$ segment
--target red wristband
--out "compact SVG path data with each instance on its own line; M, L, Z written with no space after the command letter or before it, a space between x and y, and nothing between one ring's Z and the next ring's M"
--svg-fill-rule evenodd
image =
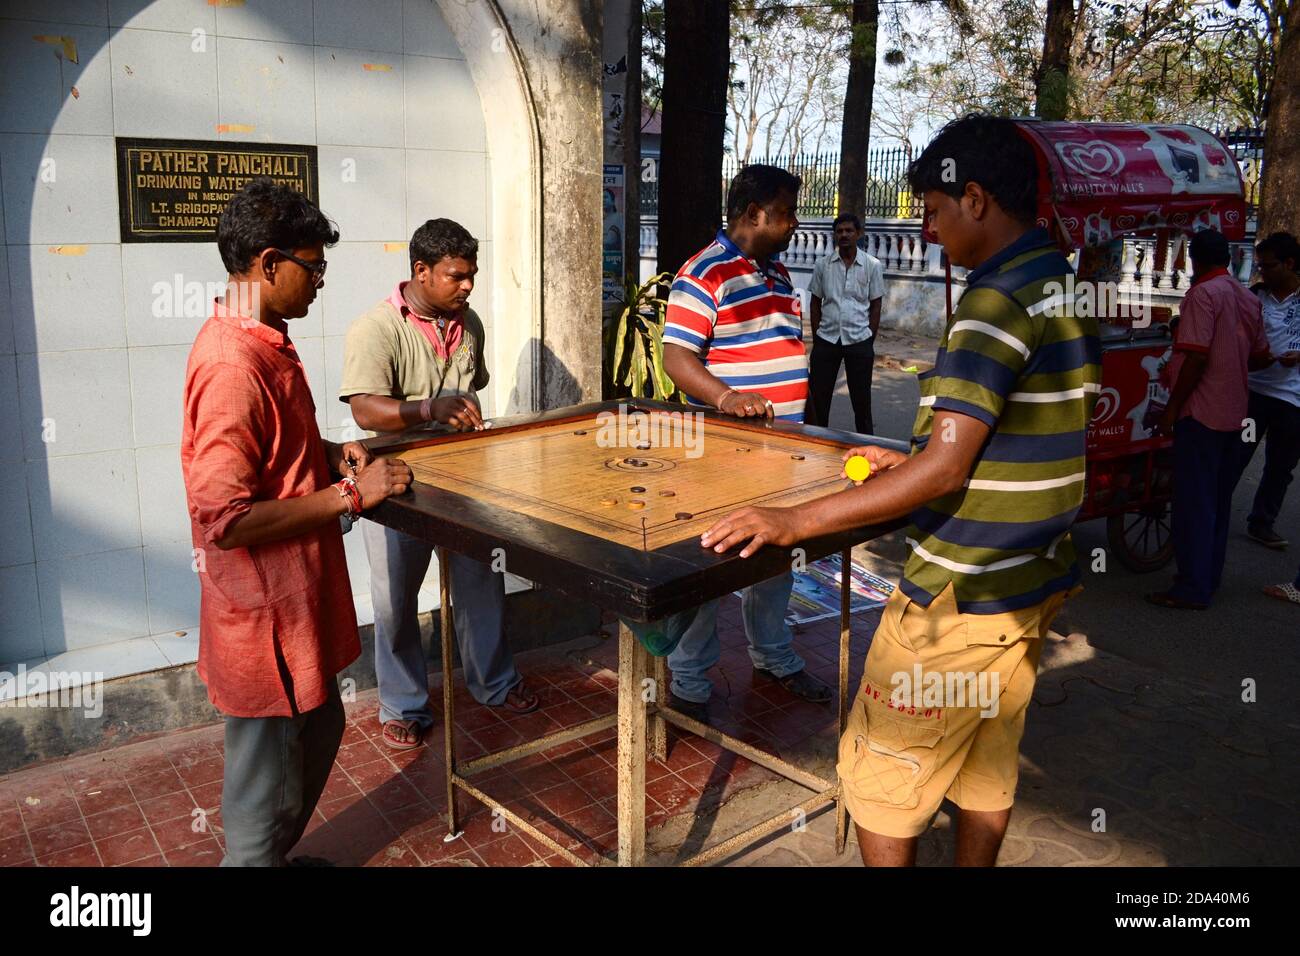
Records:
M361 496L357 487L355 478L348 476L333 486L339 491L340 496L344 498L347 504L347 514L352 515L359 515L363 509Z

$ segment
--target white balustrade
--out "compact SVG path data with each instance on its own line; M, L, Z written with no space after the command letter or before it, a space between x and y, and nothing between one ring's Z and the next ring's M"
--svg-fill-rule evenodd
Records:
M1166 304L1173 304L1185 293L1191 282L1191 266L1186 250L1188 237L1179 234L1169 241L1163 268L1155 269L1156 241L1152 238L1125 237L1122 256L1119 290L1122 294L1150 296ZM940 245L922 241L919 220L873 219L867 220L863 248L883 264L887 278L897 279L939 277L944 275ZM802 221L781 260L796 278L796 284L805 284L816 262L832 254L835 249L831 219ZM1233 272L1243 283L1251 279L1254 263L1254 237L1250 236L1246 242L1233 243ZM658 251L657 219L643 217L639 231L641 257L653 270ZM964 270L954 266L953 279L963 283ZM1071 265L1078 267L1078 251L1070 255Z

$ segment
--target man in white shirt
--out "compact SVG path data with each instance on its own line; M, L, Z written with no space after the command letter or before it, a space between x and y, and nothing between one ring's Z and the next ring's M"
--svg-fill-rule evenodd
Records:
M1258 445L1267 437L1264 469L1248 520L1248 535L1259 543L1278 550L1286 549L1287 541L1272 528L1300 457L1300 367L1278 363L1250 374L1248 417L1255 422L1255 441L1244 443L1243 470L1249 463ZM1300 351L1300 244L1292 234L1276 231L1258 244L1256 251L1256 266L1262 282L1253 288L1260 300L1266 336L1273 356Z
M882 263L857 247L864 231L861 222L853 213L843 213L834 220L833 230L837 251L815 265L809 289L811 296L811 319L814 341L810 359L810 391L815 414L815 424L828 426L831 404L841 364L845 364L848 387L855 417L855 431L869 436L874 430L871 408L871 386L874 361L874 338L879 327L884 288Z

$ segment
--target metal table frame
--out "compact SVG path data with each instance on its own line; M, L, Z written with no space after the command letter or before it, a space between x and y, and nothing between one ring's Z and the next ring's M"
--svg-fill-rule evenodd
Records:
M450 569L445 547L437 547L441 602L440 613L443 717L448 840L460 837L457 788L500 814L506 820L577 867L591 865L471 782L474 775L603 730L617 726L617 866L642 866L645 860L645 771L647 755L661 762L667 758L667 724L672 724L809 789L815 794L796 806L756 824L687 859L683 865L694 866L716 862L791 824L793 813L809 814L833 803L836 809L836 852L842 853L847 839L847 815L838 781L829 781L697 721L658 702L667 689L666 658L651 656L624 622L619 625L617 714L593 719L558 732L459 763L455 753L452 675L454 626L450 595ZM847 722L850 636L851 549L841 551L838 729L842 736ZM645 699L647 677L651 696Z

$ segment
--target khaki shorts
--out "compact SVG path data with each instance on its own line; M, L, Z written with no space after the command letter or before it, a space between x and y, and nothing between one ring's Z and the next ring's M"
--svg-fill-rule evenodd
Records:
M926 829L945 796L965 810L1002 811L1012 806L1018 775L1018 750L1044 636L1067 596L1062 591L1038 605L1012 612L989 615L958 613L951 584L925 609L898 589L888 601L868 653L863 678L839 746L838 771L846 806L855 823L871 833L901 838L917 836Z

